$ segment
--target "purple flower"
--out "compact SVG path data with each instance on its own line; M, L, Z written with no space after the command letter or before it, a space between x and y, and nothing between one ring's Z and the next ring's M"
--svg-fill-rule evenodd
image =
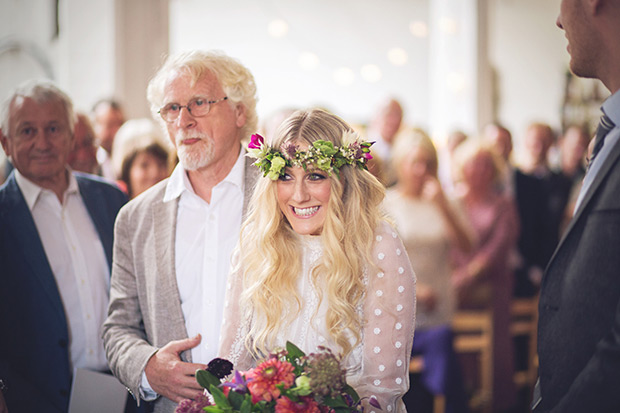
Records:
M204 411L203 408L211 405L209 398L204 394L200 394L195 400L185 399L181 401L175 409L175 413L200 413Z
M292 160L295 159L296 153L299 147L291 142L289 142L285 144L284 143L283 150L287 158Z
M209 362L206 370L210 372L218 378L222 379L231 373L233 369L233 364L229 361L225 359L219 358L215 358Z
M371 396L368 401L370 405L376 408L381 409L381 405L380 404L375 396Z
M222 384L223 387L228 387L238 393L242 394L246 394L248 391L247 383L252 379L245 380L243 375L237 370L234 378L231 382L227 382Z
M251 136L251 140L249 144L248 143L248 148L255 149L261 149L261 148L264 143L264 138L259 134L254 134Z

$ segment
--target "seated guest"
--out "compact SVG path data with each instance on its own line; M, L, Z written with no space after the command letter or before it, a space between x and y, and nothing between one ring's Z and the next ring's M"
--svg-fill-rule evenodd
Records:
M438 180L438 163L437 152L430 138L420 128L400 135L394 146L393 161L398 180L396 185L387 190L384 207L395 223L417 277L416 336L413 345L412 355L423 355L424 367L421 381L432 394L445 396L447 413L467 411L467 403L458 361L452 346L452 332L450 325L455 307L455 303L451 279L453 270L450 253L454 247L467 251L471 249L473 234L459 205L448 201ZM419 406L409 406L411 411Z
M71 168L75 171L100 175L100 168L96 156L97 149L95 139L95 135L90 121L87 115L83 113L77 113L74 134L74 144L69 156L68 161Z
M346 122L326 111L316 109L296 112L281 125L274 139L267 144L255 135L249 150L257 159L256 164L266 174L258 182L252 198L248 217L242 227L235 271L230 275L225 308L220 354L229 359L241 370L252 367L261 356L284 346L288 339L307 353L316 351L318 346L326 346L343 355L343 363L348 372L347 382L364 398L366 409L369 396L375 395L384 411L406 411L401 399L408 388L408 365L413 337L415 313L415 278L401 240L384 219L380 208L385 192L378 180L364 168L368 150Z
M492 149L480 146L476 143L464 143L457 151L457 168L463 187L464 192L460 200L467 217L475 232L478 241L476 247L468 252L453 250L457 267L453 278L458 298L458 308L492 311L493 320L493 411L501 412L513 408L516 398L516 391L513 380L514 370L514 355L512 339L509 329L510 309L514 279L509 261L510 252L515 248L519 230L519 222L515 204L512 198L498 188L502 170L501 159Z
M168 177L171 165L170 146L166 141L161 127L148 118L130 120L124 123L118 131L114 141L112 162L116 175L120 181L120 185L125 189L129 197L133 198L160 181Z
M74 137L74 115L72 103L68 96L51 83L44 81L30 81L16 88L2 106L2 131L0 138L3 149L10 157L15 169L0 190L0 252L1 274L0 303L0 378L7 386L4 395L9 412L68 412L73 370L79 368L101 371L108 371L100 330L107 311L114 223L117 212L126 201L126 197L118 188L95 177L75 174L66 165Z

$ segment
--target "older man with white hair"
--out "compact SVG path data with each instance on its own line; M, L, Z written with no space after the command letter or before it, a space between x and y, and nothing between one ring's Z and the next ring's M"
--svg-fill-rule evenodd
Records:
M66 163L74 141L74 115L72 103L68 96L52 83L45 81L30 81L16 88L2 106L0 142L15 168L0 190L0 264L0 378L9 412L68 412L73 371L77 368L101 371L108 371L100 330L106 314L112 253L114 219L127 198L118 188L95 177L73 173Z

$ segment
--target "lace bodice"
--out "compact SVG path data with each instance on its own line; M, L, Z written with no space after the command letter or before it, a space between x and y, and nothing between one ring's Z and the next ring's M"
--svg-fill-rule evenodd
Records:
M408 390L408 370L415 320L415 277L405 249L395 230L384 222L376 232L373 253L375 264L380 270L364 272L364 281L367 287L363 301L358 308L358 312L363 321L361 341L344 360L344 365L347 369L347 381L363 397L376 396L385 412L406 411L400 397ZM330 339L325 327L326 299L321 300L317 287L311 282L310 273L322 254L322 243L320 237L303 236L300 240L303 252L302 271L297 286L303 305L299 316L278 333L277 346L284 347L287 340L297 345L306 353L311 353L320 345L329 347L337 353L340 349ZM228 283L219 355L234 362L236 369L243 370L253 367L256 363L244 345L249 320L242 319L238 299L242 286L241 274L231 274ZM373 412L372 406L365 411Z

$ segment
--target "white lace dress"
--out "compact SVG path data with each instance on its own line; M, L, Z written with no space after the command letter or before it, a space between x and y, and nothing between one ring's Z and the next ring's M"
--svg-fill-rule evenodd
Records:
M375 263L380 270L364 274L366 293L358 311L364 322L361 334L361 343L343 360L347 371L347 382L363 397L376 396L384 412L406 412L401 398L409 387L408 368L415 323L415 277L405 249L396 231L384 222L377 230L374 251ZM322 253L321 237L304 236L300 238L303 248L303 273L298 282L298 291L303 301L301 314L278 334L277 345L283 348L287 340L295 344L307 354L316 351L317 346L326 346L338 353L340 349L329 338L325 328L326 300L319 300L316 287L312 283L309 275ZM242 286L240 274L230 274L220 344L220 356L231 360L237 370L245 370L255 366L256 362L244 346L249 320L242 319L238 299ZM366 412L374 412L373 408L366 405Z

